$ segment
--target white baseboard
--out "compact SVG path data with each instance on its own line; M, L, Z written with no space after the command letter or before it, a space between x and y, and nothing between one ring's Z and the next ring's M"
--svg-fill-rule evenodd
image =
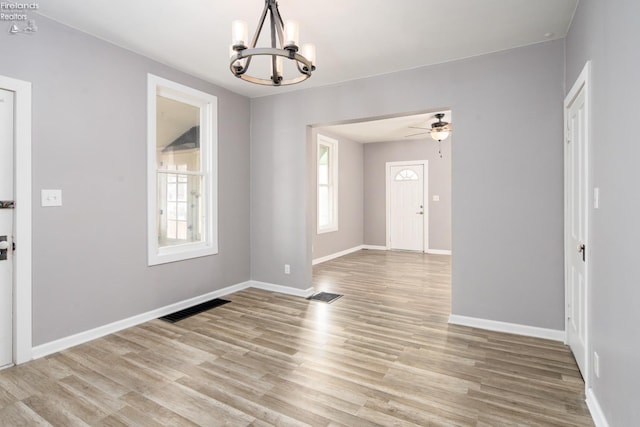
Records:
M317 258L312 260L312 265L314 265L329 261L358 251L364 248L363 247L362 245L351 248L335 253L325 256Z
M362 249L369 250L383 250L383 251L387 250L387 248L386 246L370 245L362 245Z
M452 251L450 250L429 249L428 250L424 251L429 254L440 255L452 255Z
M500 332L510 333L520 335L547 339L564 342L565 336L565 331L561 330L556 330L537 327L517 324L477 318L450 314L449 321L450 324L466 326Z
M302 297L307 297L313 295L313 288L302 290L284 286L255 281L248 281L233 285L202 295L175 303L137 315L105 325L40 345L32 347L32 358L37 359L90 341L146 322L167 315L212 299L219 298L252 287L280 293Z
M300 289L288 287L280 285L257 281L250 281L250 287L269 291L289 295L306 298L312 295L314 291L313 286L306 289Z
M426 249L425 253L437 255L452 255L452 250L431 249ZM386 246L368 245L363 245L359 248L361 249L370 250L389 250Z
M609 424L606 419L598 401L596 397L591 388L589 388L586 393L586 403L588 407L596 427L609 427Z

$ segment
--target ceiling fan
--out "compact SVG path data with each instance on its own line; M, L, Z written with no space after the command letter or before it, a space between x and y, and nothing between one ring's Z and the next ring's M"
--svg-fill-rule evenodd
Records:
M452 131L450 123L442 120L446 114L442 113L437 113L433 116L438 120L431 124L429 128L425 127L413 126L409 126L409 128L414 129L421 129L424 131L404 136L409 137L425 134L430 134L432 138L438 142L438 151L441 158L442 158L441 146L440 144L443 140L447 139Z

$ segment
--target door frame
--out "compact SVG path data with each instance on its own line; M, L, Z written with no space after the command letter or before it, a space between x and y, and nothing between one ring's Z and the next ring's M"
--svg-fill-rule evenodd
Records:
M32 98L31 82L24 81L0 75L0 88L15 92L14 115L15 119L14 134L14 181L16 208L14 214L14 229L17 255L14 259L13 284L13 363L18 364L26 362L32 359L32 204L31 199L32 193L31 150Z
M390 179L391 175L390 171L392 166L400 166L423 165L423 197L424 205L423 226L423 253L427 253L429 249L429 206L428 191L429 187L428 182L428 160L416 160L414 161L398 161L386 162L385 167L386 207L386 228L385 232L386 238L386 250L391 250L391 243L390 239L391 223L390 224L391 211Z
M585 230L584 243L586 247L585 268L584 278L585 282L585 305L584 309L585 345L585 372L582 373L585 381L585 390L590 389L591 369L590 325L591 321L590 298L591 291L590 286L590 261L592 249L590 242L590 217L589 213L592 202L591 194L592 176L590 155L591 147L591 110L590 102L591 94L591 61L587 61L583 69L565 98L564 103L564 238L564 270L565 292L565 344L568 344L569 318L569 256L574 253L575 247L570 247L569 188L569 158L568 154L569 134L569 118L568 111L570 106L577 96L584 90L585 100L584 104L586 125L585 124L584 144L586 164L585 168L586 174L585 192L584 196L586 201L584 216L585 220Z

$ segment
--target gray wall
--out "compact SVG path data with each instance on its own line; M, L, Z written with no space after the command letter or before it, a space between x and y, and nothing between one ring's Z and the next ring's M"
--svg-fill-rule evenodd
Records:
M423 139L374 143L364 144L364 172L365 176L364 195L365 214L364 231L364 241L366 245L386 246L386 162L397 161L428 160L428 180L429 190L428 207L429 249L451 250L451 149L452 137L442 143L442 159L439 155L437 142L430 137ZM440 201L434 202L432 195L440 195Z
M309 194L308 201L312 206L312 221L309 225L312 229L313 238L312 247L313 259L322 257L359 246L363 244L363 148L362 144L338 136L322 128L312 130L312 137L308 142L308 150L311 163L307 165L308 176L312 190ZM326 233L317 234L317 181L316 166L317 158L316 139L318 133L338 140L338 184L339 188L338 197L338 231Z
M452 311L456 314L554 329L564 329L563 246L563 154L562 109L564 70L563 63L564 41L555 41L450 63L251 100L251 270L253 279L304 289L311 287L311 220L307 202L307 162L306 143L309 125L444 108L455 111L455 142L452 155L452 245L454 249ZM501 132L487 132L487 127L497 121ZM291 275L283 275L283 263L292 264ZM541 122L544 126L544 136L540 132Z
M138 314L249 279L249 119L250 105L247 99L42 17L37 17L39 31L32 36L0 34L3 59L0 63L0 74L33 82L33 344L37 345ZM219 104L219 255L151 267L146 266L146 89L148 72L185 84L217 96ZM40 190L44 188L62 188L64 206L57 208L40 208Z
M600 188L600 208L591 212L591 249L588 253L591 266L591 348L600 355L600 378L591 377L593 391L611 427L637 425L640 418L640 326L640 265L637 261L639 236L640 200L638 188L640 180L638 132L640 57L638 53L640 3L636 0L619 0L609 1L581 0L566 41L566 87L570 89L587 60L592 59L592 157L593 185ZM600 126L608 122L611 126Z

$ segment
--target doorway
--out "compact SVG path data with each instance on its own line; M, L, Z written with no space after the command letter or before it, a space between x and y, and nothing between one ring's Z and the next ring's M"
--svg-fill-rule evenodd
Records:
M423 159L418 161L386 162L387 207L387 249L396 250L405 250L425 252L428 247L428 210L425 206L428 199L428 161Z
M571 349L588 388L590 372L589 341L589 261L591 248L589 242L589 193L590 189L589 170L589 73L590 66L588 62L565 100L565 166L565 292L566 314L566 342Z
M31 258L31 205L31 83L3 76L0 76L0 157L1 166L0 202L0 236L7 236L2 247L6 247L6 260L0 260L0 309L2 313L0 317L0 366L23 363L32 359L32 330L31 279L32 275Z
M14 286L13 275L14 266L13 261L13 253L14 219L13 214L14 192L13 152L14 148L14 93L0 88L0 368L13 364L13 290Z

